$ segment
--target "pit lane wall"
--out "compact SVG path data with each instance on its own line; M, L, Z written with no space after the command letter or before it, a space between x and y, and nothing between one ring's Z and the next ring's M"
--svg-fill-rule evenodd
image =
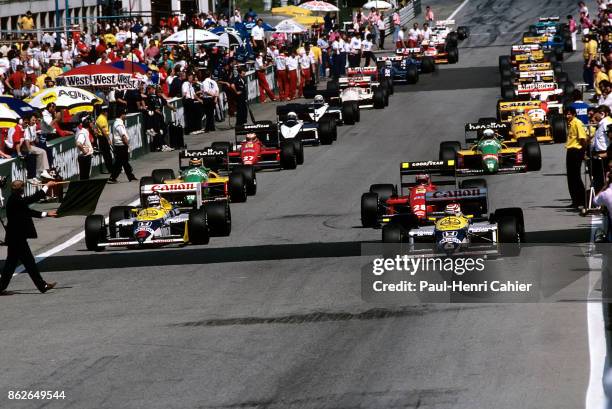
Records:
M48 142L48 146L53 150L54 167L58 168L64 180L78 180L78 152L74 137L62 137ZM127 114L126 121L126 127L130 137L131 159L141 157L150 153L149 141L145 132L143 114L139 113ZM14 180L27 180L27 174L25 160L15 158L0 161L0 176L7 177L7 184L2 190L3 197L7 198L10 193L9 185ZM181 98L176 98L169 101L169 105L173 106L176 110L165 108L164 113L166 123L174 122L184 126L184 113ZM250 101L257 102L259 94L258 80L255 72L249 72L247 75L248 97ZM92 161L92 177L98 176L103 168L101 155L95 155ZM270 66L267 71L267 79L270 86L276 89L273 70ZM26 184L26 195L33 194L38 187ZM1 209L0 216L4 216L3 209ZM112 120L109 125L112 125Z

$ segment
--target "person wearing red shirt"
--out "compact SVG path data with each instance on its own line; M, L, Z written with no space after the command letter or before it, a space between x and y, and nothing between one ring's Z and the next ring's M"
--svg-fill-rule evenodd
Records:
M104 40L100 39L99 45L96 48L96 54L99 58L104 52L108 51L105 43Z
M24 67L21 65L19 65L14 73L9 76L8 82L11 87L13 91L13 95L17 98L21 98L21 89L25 81L26 75L24 72Z

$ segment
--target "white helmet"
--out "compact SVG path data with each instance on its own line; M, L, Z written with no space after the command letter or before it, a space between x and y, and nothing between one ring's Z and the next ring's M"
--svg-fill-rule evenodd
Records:
M483 131L483 137L487 139L490 139L494 137L495 133L493 130L488 128Z
M390 60L386 60L385 62L385 66L387 67L391 67L392 65L392 61Z
M317 104L322 104L324 103L324 99L322 95L318 94L314 96L314 103Z
M160 206L160 196L156 194L154 194L147 197L147 206L150 207L156 207Z
M287 120L290 120L297 121L298 117L296 113L294 112L289 112L287 115Z
M445 209L445 213L446 215L459 216L462 214L460 205L457 203L450 203L446 205Z

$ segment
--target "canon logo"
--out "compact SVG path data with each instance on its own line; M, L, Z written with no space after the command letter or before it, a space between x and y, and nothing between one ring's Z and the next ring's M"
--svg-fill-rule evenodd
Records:
M193 183L182 183L178 184L159 184L151 186L151 192L167 192L184 190L195 189L196 185Z
M440 191L433 192L432 197L437 199L440 198L444 198L453 199L466 197L477 196L481 196L481 189L477 188L471 189L462 189L458 190Z

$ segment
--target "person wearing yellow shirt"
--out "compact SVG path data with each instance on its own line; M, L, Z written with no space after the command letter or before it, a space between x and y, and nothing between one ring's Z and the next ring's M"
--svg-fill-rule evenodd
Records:
M313 43L310 48L313 53L315 61L315 79L318 81L320 73L320 69L322 62L322 52L321 48L316 45L316 43Z
M576 117L576 109L571 106L566 108L565 113L567 124L567 140L565 145L566 151L566 168L568 188L572 202L568 207L576 209L585 205L585 188L581 176L582 163L585 156L585 149L587 142L587 137L584 124Z
M98 147L102 155L107 172L108 173L112 172L113 161L111 150L111 139L108 121L108 106L105 105L100 108L99 114L96 119L95 131Z
M63 71L61 67L60 68L60 64L59 60L57 60L54 65L53 65L47 70L46 75L52 79L53 80L55 80L59 75L63 73Z
M587 84L587 90L594 90L594 80L593 65L597 59L598 45L595 35L587 34L584 38L585 43L583 53L584 62L583 79Z
M23 30L33 30L34 28L34 22L31 11L28 10L25 15L21 16L18 21L18 23L19 27Z
M107 33L103 35L104 42L108 45L112 45L112 46L116 45L117 40L116 39L115 35L111 33Z
M596 62L593 66L594 78L595 98L599 98L602 94L601 88L600 86L600 82L604 80L609 81L608 75L604 72L602 63L600 62Z

